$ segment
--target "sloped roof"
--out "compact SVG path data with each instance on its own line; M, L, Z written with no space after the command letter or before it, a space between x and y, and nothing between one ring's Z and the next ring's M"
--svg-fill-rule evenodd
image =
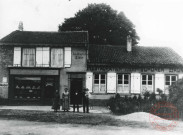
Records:
M58 32L46 32L28 31L21 31L15 30L17 31L14 31L0 40L0 43L13 44L66 44L73 43L71 44L84 43L88 43L88 32L86 31L76 31Z
M89 48L89 59L88 64L89 66L94 65L108 65L131 66L140 66L138 67L145 66L157 67L162 66L179 66L183 67L183 58L176 53L175 51L170 48L166 47L152 47L136 46L132 47L132 52L127 52L126 47L122 46L101 45L90 45Z

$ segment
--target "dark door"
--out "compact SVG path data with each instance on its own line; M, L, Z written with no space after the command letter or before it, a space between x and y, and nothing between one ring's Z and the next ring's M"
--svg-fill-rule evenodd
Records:
M53 98L55 91L55 81L54 77L46 77L46 78L45 82L46 80L45 85L45 90L44 97L47 98L51 98L49 99Z
M82 87L83 89L82 79L80 78L73 78L71 79L70 92L70 96L71 100L70 98L71 104L73 104L73 100L75 92L78 91L78 103L81 104L82 104Z

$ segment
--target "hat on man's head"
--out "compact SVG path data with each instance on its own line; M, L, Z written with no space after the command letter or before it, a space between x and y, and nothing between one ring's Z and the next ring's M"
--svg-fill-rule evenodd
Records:
M85 91L89 91L89 89L87 88L85 88Z

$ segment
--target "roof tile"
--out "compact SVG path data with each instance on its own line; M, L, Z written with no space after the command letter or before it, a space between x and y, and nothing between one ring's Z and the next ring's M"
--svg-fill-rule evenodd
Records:
M19 31L17 30L13 32L6 36L0 40L0 43L12 43L29 44L59 44L76 43L88 43L88 35L86 31L76 31L58 32L45 32L27 31Z
M166 47L152 47L136 46L132 47L132 52L127 52L126 47L122 46L102 45L90 45L89 50L89 60L88 64L91 65L114 65L133 66L159 66L163 65L172 66L182 66L183 68L183 59L174 51L170 48Z

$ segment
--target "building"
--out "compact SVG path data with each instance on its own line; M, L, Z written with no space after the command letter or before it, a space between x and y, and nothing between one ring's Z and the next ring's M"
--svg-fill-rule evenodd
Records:
M85 76L87 68L87 59L88 37L88 32L84 31L80 32L43 32L21 31L14 31L0 40L0 80L1 84L0 89L0 93L1 97L7 98L11 99L42 100L46 101L52 98L54 93L56 89L60 90L61 95L65 88L69 88L72 92L76 90L82 90L85 85Z
M102 45L89 45L89 59L87 65L87 79L86 77L87 86L93 94L93 99L108 99L114 93L118 93L122 96L126 95L129 96L137 95L145 93L147 91L151 92L155 92L155 94L159 94L157 91L158 87L160 89L164 92L162 93L168 94L168 87L172 84L178 79L183 77L183 59L175 52L171 48L163 47L150 47L138 46L130 47L130 49L126 49L129 47L120 46Z
M163 47L154 47L132 46L130 38L128 37L126 46L98 45L89 45L88 38L88 33L84 31L78 32L43 32L21 31L15 31L0 40L0 85L0 93L1 97L17 100L39 100L47 101L51 99L56 89L60 90L61 95L65 88L70 88L71 102L72 104L73 93L77 90L81 90L85 87L87 87L91 93L91 99L96 104L100 104L108 99L116 93L118 93L123 96L126 95L130 96L142 94L146 91L158 93L157 88L161 89L166 94L168 94L168 87L178 79L183 77L183 59L175 52L171 48Z

